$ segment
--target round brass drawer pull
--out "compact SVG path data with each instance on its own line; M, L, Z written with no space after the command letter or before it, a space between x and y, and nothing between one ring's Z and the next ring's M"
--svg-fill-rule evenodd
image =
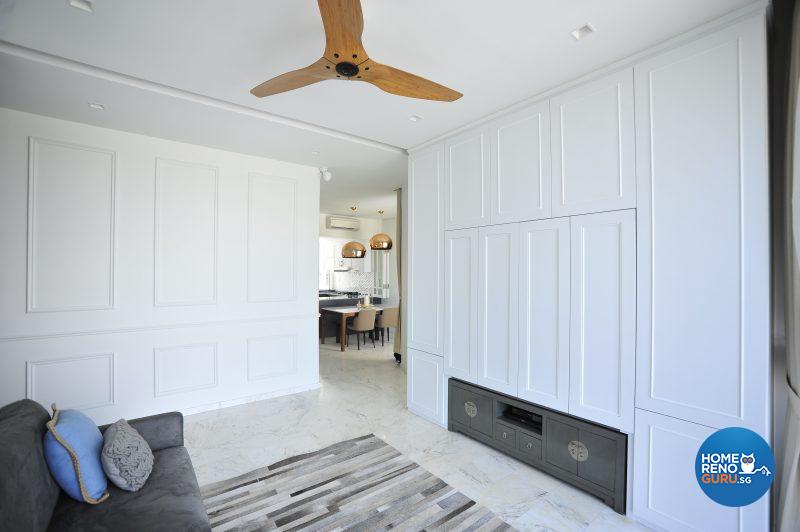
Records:
M583 462L589 459L589 453L587 448L584 443L576 440L572 440L567 445L570 456L575 460L579 462Z
M468 416L472 418L476 417L478 411L477 407L475 403L471 401L468 401L464 403L464 405L465 411L467 415Z

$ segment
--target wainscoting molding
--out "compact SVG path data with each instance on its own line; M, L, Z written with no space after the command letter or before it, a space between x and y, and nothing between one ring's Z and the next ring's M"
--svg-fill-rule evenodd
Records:
M116 206L116 153L111 150L28 136L29 143L28 182L27 313L64 311L103 310L114 308L115 218ZM79 240L83 245L64 245L67 240ZM40 209L39 200L48 202ZM50 161L43 153L49 149ZM57 176L43 174L49 172L58 172ZM72 164L64 164L67 157ZM97 225L101 220L108 225ZM41 271L49 265L50 270Z
M160 347L154 348L154 396L158 397L197 390L216 387L218 383L218 368L217 343L200 344ZM195 377L205 377L205 380L195 380Z
M59 338L79 336L111 334L116 333L133 333L147 331L165 330L241 324L309 319L317 319L317 313L309 314L281 316L261 317L193 322L120 328L43 333L32 335L10 336L0 337L0 343L5 342Z
M154 306L183 306L217 304L218 195L219 181L219 169L214 166L156 158L155 182L154 259ZM169 180L176 180L173 191L165 190ZM206 273L202 276L187 276L186 271L197 272ZM169 197L171 193L180 193L180 197ZM209 210L201 211L204 204ZM203 234L203 228L211 230ZM170 214L177 215L170 219Z
M247 380L251 381L283 377L296 374L298 370L297 333L293 334L277 335L247 339Z
M48 406L55 401L60 409L91 409L116 404L115 387L115 353L102 353L35 361L27 361L26 366L26 397ZM52 393L57 389L58 395Z
M298 225L297 184L296 179L261 174L250 172L248 178L247 260L247 302L293 301L297 299L296 279L297 261L297 229Z

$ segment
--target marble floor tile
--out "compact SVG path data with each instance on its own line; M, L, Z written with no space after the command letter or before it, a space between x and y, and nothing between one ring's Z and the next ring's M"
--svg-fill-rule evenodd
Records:
M185 440L201 485L233 477L282 459L368 433L374 434L469 497L488 508L519 530L591 531L646 530L642 526L614 512L598 500L550 476L462 435L453 433L408 412L406 408L406 375L394 361L390 346L340 352L336 345L320 345L320 389L187 416L185 422Z

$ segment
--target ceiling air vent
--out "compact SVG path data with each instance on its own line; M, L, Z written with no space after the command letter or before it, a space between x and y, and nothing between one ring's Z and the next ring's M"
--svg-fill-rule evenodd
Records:
M356 218L339 216L328 216L327 221L327 228L332 229L338 229L351 230L356 231L360 229L360 220Z

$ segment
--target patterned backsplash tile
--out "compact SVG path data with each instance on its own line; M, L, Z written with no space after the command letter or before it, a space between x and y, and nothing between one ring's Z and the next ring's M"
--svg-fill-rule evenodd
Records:
M340 291L366 293L372 293L374 286L374 273L370 272L346 271L348 272L334 272L333 277L333 289Z

